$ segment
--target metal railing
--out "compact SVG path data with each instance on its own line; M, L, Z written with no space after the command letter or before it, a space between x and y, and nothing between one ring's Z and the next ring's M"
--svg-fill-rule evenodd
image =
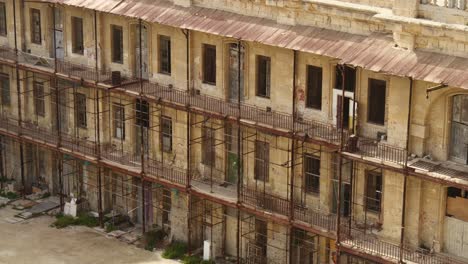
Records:
M328 231L336 231L336 215L318 211L310 208L305 208L298 205L295 206L294 217L295 219L301 221Z
M284 215L289 215L290 202L286 199L261 191L256 191L252 189L248 189L247 187L242 187L241 194L241 201L246 204L252 206L256 208L260 208L263 210Z
M187 171L170 165L171 164L164 164L158 161L148 158L145 161L145 172L148 176L153 177L182 185L184 186L187 185Z

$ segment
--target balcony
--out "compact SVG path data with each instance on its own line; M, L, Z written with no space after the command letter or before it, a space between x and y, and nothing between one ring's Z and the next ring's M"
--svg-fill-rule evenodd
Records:
M468 6L466 2L463 0L421 0L420 3L424 5L430 5L443 7L455 9L464 10L468 10Z
M385 241L380 239L374 235L368 234L360 230L354 229L350 230L343 230L341 237L342 237L341 242L342 246L351 250L356 250L366 254L378 257L398 264L401 255L401 257L404 263L440 264L445 264L449 263L454 264L461 264L466 262L460 260L446 255L431 252L428 250L419 248L415 249L404 246L403 248L400 245Z
M275 195L270 194L265 191L261 191L247 188L248 187L243 187L241 193L241 200L243 203L256 209L260 209L268 212L277 214L285 216L290 216L290 204L289 200Z
M336 221L337 215L331 214L310 208L307 208L299 205L295 205L294 219L310 225L314 227L322 230L325 232L336 232Z

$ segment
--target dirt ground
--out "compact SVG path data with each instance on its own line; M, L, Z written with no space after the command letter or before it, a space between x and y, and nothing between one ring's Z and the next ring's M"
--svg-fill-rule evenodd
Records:
M48 226L55 220L50 216L42 216L21 222L12 224L7 222L6 219L11 218L18 212L9 206L0 209L0 264L83 264L90 263L97 264L104 263L141 264L180 263L176 261L166 260L161 258L158 252L153 253L122 242L114 238L108 238L102 233L90 228L84 227L70 227L63 229L57 229Z

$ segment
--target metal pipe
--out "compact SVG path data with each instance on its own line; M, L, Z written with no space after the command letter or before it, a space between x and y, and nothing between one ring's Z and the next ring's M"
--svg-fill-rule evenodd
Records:
M444 84L440 84L432 87L427 88L426 91L426 98L428 98L429 94L430 93L438 90L443 89L448 87L448 85ZM411 77L410 79L412 79Z
M95 71L96 85L99 81L99 70L98 53L98 37L97 28L98 30L97 23L97 12L98 11L94 10L94 28L95 50Z
M145 123L143 119L143 77L142 72L143 68L142 61L142 21L140 17L138 26L139 28L139 78L140 90L139 94L140 102L140 130L141 136L140 134L141 151L140 155L141 159L141 185L142 207L142 216L143 214L142 223L142 233L144 234L146 230L146 210L145 187L145 154L146 150L145 145L145 130L144 125ZM148 107L147 111L149 116L149 102L147 107ZM147 121L149 124L149 118Z
M237 176L237 204L239 205L241 198L241 186L242 181L241 179L242 161L243 155L242 157L241 144L241 129L239 119L240 121L241 103L241 94L242 90L241 83L241 55L242 57L241 48L242 43L239 39L237 43L238 49L238 90L238 115L237 120L238 118L237 129L237 153L238 157ZM240 264L241 262L240 253L240 242L241 244L240 237L240 211L241 210L237 209L237 228L236 239L237 259L237 263Z
M289 218L290 222L294 221L294 202L295 168L295 138L296 130L295 126L296 116L296 85L297 63L297 51L293 49L293 82L292 86L293 90L292 97L293 95L292 102L293 106L292 113L292 130L293 134L291 148L291 165L290 163L291 171L290 194L290 212ZM292 249L294 237L293 234L294 234L292 224L290 230L289 252L292 252ZM293 254L289 254L289 263L293 263Z

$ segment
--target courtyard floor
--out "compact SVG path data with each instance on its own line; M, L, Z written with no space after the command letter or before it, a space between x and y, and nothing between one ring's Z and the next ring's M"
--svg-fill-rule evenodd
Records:
M0 264L7 264L84 264L91 263L96 264L107 263L115 264L119 263L126 264L163 264L180 263L178 262L161 258L160 252L150 252L125 243L114 238L105 237L106 235L91 228L83 227L69 227L62 229L58 229L48 226L54 221L54 217L45 215L15 223L9 221L19 212L11 208L11 206L0 208Z

